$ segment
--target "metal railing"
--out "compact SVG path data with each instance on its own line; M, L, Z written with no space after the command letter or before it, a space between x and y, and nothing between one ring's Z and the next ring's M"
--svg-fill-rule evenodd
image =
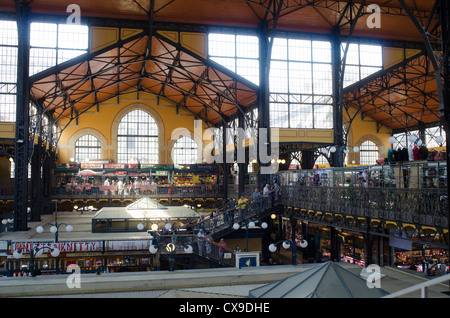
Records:
M446 274L446 275L430 280L426 282L415 285L410 287L390 294L383 297L384 298L397 298L411 293L420 290L421 292L421 298L428 298L428 288L434 285L446 282L446 281L450 281L450 274Z

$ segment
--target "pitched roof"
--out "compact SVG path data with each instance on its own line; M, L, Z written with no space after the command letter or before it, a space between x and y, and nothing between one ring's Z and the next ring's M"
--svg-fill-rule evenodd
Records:
M249 296L253 298L376 298L384 296L386 292L380 289L367 287L366 280L362 279L346 269L333 262L330 261L311 268L299 273L278 281L263 286L250 291Z

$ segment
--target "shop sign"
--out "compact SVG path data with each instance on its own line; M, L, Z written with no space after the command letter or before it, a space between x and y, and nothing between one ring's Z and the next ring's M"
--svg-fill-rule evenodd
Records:
M81 169L103 169L103 164L101 163L81 163Z
M172 165L164 164L153 164L141 163L141 169L159 170L169 170L173 168L173 166Z
M199 170L204 170L213 171L218 169L219 168L215 165L211 164L198 164L197 167Z
M102 242L98 241L92 242L67 242L49 243L45 243L39 242L41 243L25 242L18 242L12 243L12 250L18 250L22 249L23 254L28 254L31 249L33 243L33 247L40 246L38 247L58 248L61 253L73 253L94 252L98 252L102 251Z
M138 169L139 168L139 164L135 163L137 164L128 164L128 169Z
M112 241L107 241L107 251L114 251L135 250L148 250L149 246L149 241L147 240L130 240L118 241L114 241L110 240Z
M166 171L155 171L155 174L153 175L160 176L167 176L168 174L168 172Z
M127 174L127 172L125 171L116 171L115 174L115 176L126 176Z
M56 163L55 166L56 169L78 169L78 163Z
M107 169L125 169L126 167L126 165L125 164L115 163L106 163L108 164L104 164L104 168Z

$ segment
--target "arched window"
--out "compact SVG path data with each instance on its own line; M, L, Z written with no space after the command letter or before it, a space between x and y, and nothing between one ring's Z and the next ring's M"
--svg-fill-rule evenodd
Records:
M86 162L93 159L101 159L101 144L99 140L95 136L87 134L81 137L76 141L75 146L75 158L76 162Z
M197 163L197 145L194 140L188 137L182 137L177 140L173 147L172 154L172 159L174 164L193 164Z
M364 141L360 147L360 165L372 165L376 164L376 160L379 159L378 147L374 142L370 141Z
M146 112L141 110L134 110L125 115L120 122L118 128L118 137L117 160L118 163L127 163L140 161L142 163L159 163L158 132L158 127L156 122L152 116Z

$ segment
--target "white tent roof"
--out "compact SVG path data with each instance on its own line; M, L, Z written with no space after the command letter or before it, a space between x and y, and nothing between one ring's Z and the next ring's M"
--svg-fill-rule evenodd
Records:
M162 219L185 218L198 218L199 214L195 211L189 208L182 206L165 206L148 197L143 197L143 198L133 203L126 207L105 207L98 211L92 220L99 219L150 219L157 220Z
M368 287L365 280L340 266L335 263L330 261L311 268L302 272L278 281L263 286L249 291L249 296L253 298L378 298L388 294L380 289Z

